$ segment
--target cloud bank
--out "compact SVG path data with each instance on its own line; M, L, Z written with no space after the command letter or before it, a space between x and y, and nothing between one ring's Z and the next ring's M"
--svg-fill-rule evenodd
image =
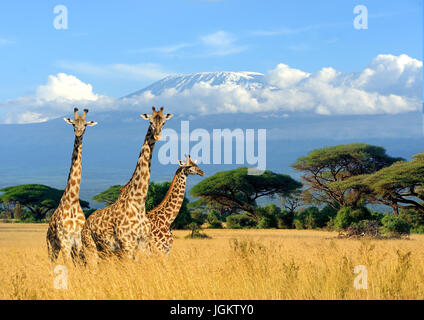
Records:
M281 112L285 113L296 112L311 112L324 115L375 114L394 114L420 110L422 101L422 62L405 55L396 56L390 55L377 55L362 72L344 74L330 67L323 68L315 73L310 73L297 69L292 68L284 64L279 64L265 75L262 83L243 83L232 80L212 85L210 81L198 82L191 87L180 90L169 88L156 95L150 91L144 91L138 96L129 98L127 103L140 105L163 104L176 110L182 110L189 113L195 111L203 113L232 113Z
M252 82L238 81L234 73L227 81L218 83L210 81L199 81L189 86L182 86L178 88L167 88L158 93L146 89L138 95L122 99L111 98L94 93L92 86L71 75L61 73L49 77L46 84L38 87L33 95L0 102L0 123L23 123L44 121L68 113L74 105L89 107L92 111L118 110L144 110L152 105L164 105L172 112L201 114L272 112L286 114L299 112L326 115L395 114L421 110L422 102L422 62L405 55L396 56L387 54L381 54L374 58L362 71L354 73L342 73L330 67L326 67L314 73L309 73L281 63L264 75L262 79L252 78ZM222 43L225 39L213 37L207 41Z

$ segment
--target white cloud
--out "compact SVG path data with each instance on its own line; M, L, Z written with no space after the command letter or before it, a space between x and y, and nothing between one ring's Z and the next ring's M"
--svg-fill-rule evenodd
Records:
M277 65L275 69L269 71L267 75L267 79L269 84L274 85L280 88L284 88L292 86L304 79L309 78L310 74L297 69L294 69L282 63Z
M0 123L22 123L43 122L70 112L74 106L85 107L95 104L97 109L113 109L113 99L103 96L94 93L91 85L83 82L74 76L63 73L59 73L56 75L50 75L47 80L47 83L36 88L35 93L31 95L8 100L0 103Z
M169 72L164 71L159 65L152 63L127 64L121 63L101 65L89 63L74 62L66 61L59 61L55 64L61 68L74 72L105 77L139 80L157 80L169 75Z
M312 113L324 115L395 114L421 110L422 104L422 62L404 55L397 56L389 55L378 55L362 71L355 73L342 73L328 66L314 73L309 73L280 63L263 77L245 77L243 81L237 83L237 77L244 73L229 74L228 81L219 82L207 81L196 82L192 85L187 85L167 88L156 94L151 91L144 91L139 95L121 99L111 98L94 93L91 85L84 82L71 75L61 73L48 78L47 83L38 87L33 95L0 102L0 123L16 123L39 122L69 113L73 106L86 106L95 111L118 110L137 110L153 105L165 105L170 112L187 114L242 113L259 113L268 112L280 114L303 113ZM138 71L128 70L126 65L115 65L115 69L127 74Z
M48 81L46 85L42 85L37 88L36 93L36 98L46 101L52 101L57 99L74 100L83 100L94 101L98 99L98 95L94 94L92 90L92 86L81 81L73 75L68 75L64 73L60 73L55 76L51 75L48 77Z
M353 76L351 80L352 86L363 89L367 91L374 91L384 95L391 94L404 95L410 97L420 98L422 93L422 62L412 58L404 54L396 56L385 54L381 54L371 61L371 62L357 77Z
M212 85L207 82L199 82L181 91L169 88L157 96L148 91L141 96L129 98L126 102L130 104L137 102L137 104L163 104L176 110L190 113L193 109L197 112L208 114L215 113L234 113L239 112L252 113L269 111L294 112L311 112L324 115L349 114L395 114L420 110L422 97L422 62L406 56L378 55L363 71L356 73L344 74L330 67L323 68L317 72L312 74L280 64L266 74L264 86L255 86L242 84L229 81L218 85Z
M208 49L209 55L222 56L238 53L244 51L247 47L236 45L237 38L232 34L228 32L222 30L211 34L206 35L200 38L202 42Z

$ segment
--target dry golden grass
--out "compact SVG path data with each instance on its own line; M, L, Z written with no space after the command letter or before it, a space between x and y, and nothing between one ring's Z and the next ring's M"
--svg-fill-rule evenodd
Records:
M314 231L276 230L205 230L213 239L199 240L187 240L183 237L190 231L176 231L176 240L170 256L166 258L155 256L140 256L140 261L104 261L96 268L68 267L68 290L56 290L53 285L54 277L53 268L48 261L45 242L46 225L0 224L0 299L424 299L424 235L413 235L410 240L348 240L334 239L335 233ZM368 269L368 290L356 290L352 284L356 276L353 272L355 265L365 265Z

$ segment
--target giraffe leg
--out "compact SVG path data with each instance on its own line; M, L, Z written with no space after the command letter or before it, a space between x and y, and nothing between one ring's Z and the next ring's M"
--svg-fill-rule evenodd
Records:
M83 228L81 235L82 248L80 252L80 256L82 260L85 265L89 264L89 265L93 266L97 265L98 256L97 249L96 245L89 229L87 228Z
M64 264L67 265L71 259L72 262L72 242L68 239L64 239L66 240L62 240L62 256Z
M163 253L165 253L168 257L170 253L170 252L173 242L173 236L170 230L166 234L165 239L163 245Z
M134 239L129 239L125 241L120 241L120 246L119 250L116 251L117 255L121 258L127 258L133 260L135 260L135 252L138 246L137 243L138 242Z
M46 239L47 246L48 252L48 257L51 263L55 263L57 259L61 249L58 243L53 236L48 236Z
M145 254L151 254L152 252L152 246L150 242L151 241L140 240L139 243L139 251Z
M75 265L81 265L79 264L83 263L82 258L82 248L81 233L74 238L72 249L71 252L71 256L73 261Z

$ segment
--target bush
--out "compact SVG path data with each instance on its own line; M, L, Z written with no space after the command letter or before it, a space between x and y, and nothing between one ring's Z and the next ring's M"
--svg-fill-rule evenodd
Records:
M208 214L206 220L209 224L208 228L222 228L222 223L220 220L216 211L212 209Z
M351 208L347 207L342 207L337 213L337 214L334 220L334 228L337 230L344 230L348 228L353 222L354 224L354 220L351 214Z
M277 216L277 228L284 229L292 229L294 226L294 219L295 213L291 211L283 210Z
M326 225L328 219L322 216L321 217L320 210L316 207L310 207L300 211L296 212L294 220L294 224L296 229L311 229L320 228Z
M415 210L411 209L401 209L399 215L399 217L403 220L407 222L411 225L411 233L424 233L424 216L420 214Z
M197 211L193 211L191 212L191 216L192 222L190 223L195 223L200 226L201 225L206 221L206 216L202 211L198 210Z
M361 221L368 220L373 220L373 216L370 210L365 207L361 207L353 209L349 207L342 207L337 213L334 219L334 228L337 230L346 230L350 226Z
M277 219L275 216L271 215L265 215L260 218L259 223L257 226L258 228L262 229L277 228Z
M258 222L254 219L250 217L245 214L235 214L228 216L226 219L227 224L227 228L233 229L248 228L252 228L256 227L257 223Z
M410 233L411 225L400 217L392 215L393 214L388 214L383 217L382 222L383 225L381 229L383 233L396 236L407 235L411 234Z
M363 236L374 237L378 237L379 235L379 228L378 223L377 221L367 220L362 220L362 221L355 223L351 224L347 229L347 237L358 237Z
M371 212L365 207L359 207L361 208L356 208L351 210L351 215L355 223L365 220L370 220L372 217Z
M201 238L211 238L208 235L200 232L201 228L199 226L196 222L193 222L189 224L188 227L191 231L192 232L185 236L186 239Z
M422 225L417 227L413 227L410 229L410 233L423 234L424 234L424 226Z

